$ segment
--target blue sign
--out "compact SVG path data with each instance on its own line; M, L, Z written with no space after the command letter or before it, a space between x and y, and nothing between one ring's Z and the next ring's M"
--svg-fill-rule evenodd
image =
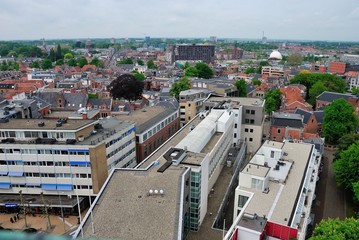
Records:
M19 204L5 204L5 207L19 207Z

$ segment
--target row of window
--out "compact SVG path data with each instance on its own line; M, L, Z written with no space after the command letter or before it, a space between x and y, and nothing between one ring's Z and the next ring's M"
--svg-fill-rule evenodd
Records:
M153 135L160 131L162 129L177 118L178 117L178 113L176 111L175 113L164 120L151 129L146 133L143 134L143 141L145 141Z
M39 185L34 185L18 184L11 184L11 188L41 188L41 186ZM73 189L92 189L92 186L90 185L73 185Z
M51 149L12 149L0 148L0 153L20 154L36 154L43 155L41 154L58 155L89 155L89 151L87 150L63 150L57 149L59 150Z
M119 141L125 137L129 135L134 131L135 131L135 128L131 128L131 129L127 131L117 138L110 141L111 142L106 143L106 148L107 148L111 146Z
M85 167L90 165L90 162L63 162L45 161L22 161L10 160L6 161L4 160L0 160L0 165L9 165L7 166L15 165L34 166L64 166L81 167Z
M245 132L248 132L253 133L254 130L252 129L245 128Z
M254 124L254 119L245 119L245 124Z
M109 154L106 155L107 159L113 156L119 152L123 149L130 145L134 140L135 139L130 139L130 140L126 142L122 145L117 148L109 153Z
M131 149L130 151L123 155L112 163L113 167L119 163L119 162L123 161L123 160L134 152L135 152L135 148Z
M246 114L256 115L255 114L255 110L246 109Z
M74 174L68 173L40 173L32 172L34 173L28 172L27 172L23 174L25 175L23 176L28 177L37 177L58 178L91 178L91 174L81 173L72 173Z
M39 131L0 131L0 137L5 138L16 138L20 139L29 138L33 139L36 138L47 138L66 139L74 139L75 137L75 133L73 132L59 132Z

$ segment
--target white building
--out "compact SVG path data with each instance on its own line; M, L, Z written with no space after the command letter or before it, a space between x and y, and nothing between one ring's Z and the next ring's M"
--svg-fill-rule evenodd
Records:
M18 194L20 190L26 195L39 195L42 191L45 195L82 196L93 196L98 193L113 167L134 167L136 163L135 142L135 124L130 122L120 122L114 118L99 120L73 120L17 119L5 120L0 124L0 194ZM0 201L0 205L6 203Z
M266 141L240 173L239 178L239 184L235 192L235 196L233 224L224 239L229 239L233 240L246 239L250 240L261 239L265 235L282 239L296 238L299 239L305 239L307 226L311 223L311 219L310 215L318 175L318 168L320 164L321 154L315 148L314 144Z

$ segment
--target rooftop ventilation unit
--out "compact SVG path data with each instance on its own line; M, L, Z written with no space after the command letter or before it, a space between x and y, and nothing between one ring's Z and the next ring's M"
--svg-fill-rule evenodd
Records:
M45 123L43 122L39 122L38 125L38 127L44 127L45 125Z

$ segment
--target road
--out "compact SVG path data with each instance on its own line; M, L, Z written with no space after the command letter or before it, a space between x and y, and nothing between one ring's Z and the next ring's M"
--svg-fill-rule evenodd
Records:
M346 217L346 213L345 206L346 206L345 199L345 194L343 189L337 187L334 174L334 171L332 167L333 156L335 151L329 150L325 150L324 155L322 162L324 163L323 170L320 176L320 179L317 185L316 190L316 199L314 205L313 213L315 214L314 225L318 224L322 219L335 218L343 219Z

